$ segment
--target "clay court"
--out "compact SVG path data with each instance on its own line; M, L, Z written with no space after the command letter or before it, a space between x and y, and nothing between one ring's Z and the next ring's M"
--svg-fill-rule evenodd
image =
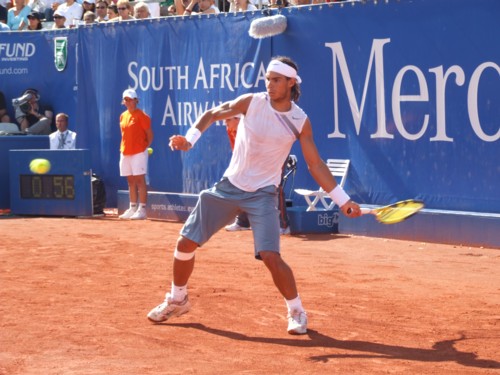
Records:
M500 250L337 235L303 235L282 237L282 254L293 269L309 319L309 333L303 336L287 335L285 306L263 264L253 259L253 240L250 232L219 233L196 254L197 263L189 287L192 311L165 324L152 324L146 318L147 311L161 302L170 282L172 253L181 224L156 221L120 222L114 214L94 219L9 217L0 219L2 238L0 246L0 374L6 375L225 374L500 374Z

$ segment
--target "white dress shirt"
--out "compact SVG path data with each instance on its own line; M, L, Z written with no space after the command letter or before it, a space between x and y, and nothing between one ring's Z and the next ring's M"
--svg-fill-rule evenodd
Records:
M74 21L78 21L82 19L83 10L82 5L76 2L69 6L68 6L66 2L64 2L56 9L60 10L65 16L65 27L68 28L73 25L74 25Z
M50 143L50 150L67 149L65 150L72 149L76 149L76 139L77 133L70 130L67 130L63 132L58 131L54 132L49 135Z

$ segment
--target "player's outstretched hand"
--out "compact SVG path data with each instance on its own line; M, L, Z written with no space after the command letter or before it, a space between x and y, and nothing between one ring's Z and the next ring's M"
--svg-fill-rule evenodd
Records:
M185 137L181 135L175 135L169 138L169 141L170 139L169 146L172 151L180 150L181 151L187 151L191 148L191 144L187 141Z
M350 200L342 206L341 209L344 215L350 218L353 218L361 216L361 211L359 205L351 200Z

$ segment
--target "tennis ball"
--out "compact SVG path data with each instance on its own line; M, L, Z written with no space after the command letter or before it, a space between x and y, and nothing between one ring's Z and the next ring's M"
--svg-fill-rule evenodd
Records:
M154 154L153 153L153 148L150 147L146 150L148 150L148 155Z
M31 172L32 172L36 174L44 174L50 171L51 167L51 163L46 159L33 159L30 163L29 167L30 167Z

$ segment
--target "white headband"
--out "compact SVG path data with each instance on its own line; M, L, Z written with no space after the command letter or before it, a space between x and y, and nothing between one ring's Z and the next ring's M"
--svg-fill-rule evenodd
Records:
M267 72L275 72L283 75L289 78L295 78L299 84L302 82L300 77L295 69L289 65L282 62L278 60L272 60L269 64L267 68Z

